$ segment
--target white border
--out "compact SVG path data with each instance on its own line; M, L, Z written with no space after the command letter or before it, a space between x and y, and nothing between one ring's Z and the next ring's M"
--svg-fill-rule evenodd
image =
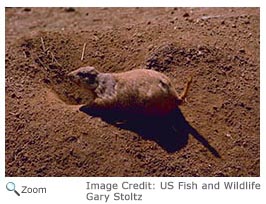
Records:
M0 16L1 14L0 21L0 29L1 33L0 42L0 90L1 101L0 102L0 178L3 178L5 174L5 17L4 19L5 13L5 9L2 5L0 8Z
M109 7L174 7L172 6L181 7L260 7L261 19L261 66L260 72L261 76L261 84L260 89L265 91L265 83L263 79L265 76L265 57L263 58L265 54L265 26L262 25L266 25L265 19L266 11L263 1L253 0L236 0L232 1L228 0L207 0L203 1L195 0L180 1L172 0L164 0L160 1L150 0L137 0L133 1L119 0L99 0L95 1L81 0L48 0L44 1L26 0L5 0L1 2L0 11L0 25L1 31L0 46L0 61L1 65L0 74L0 94L1 98L0 111L0 154L0 201L9 201L13 203L17 202L22 203L33 203L64 202L71 203L75 202L84 203L89 203L84 197L86 193L85 186L85 181L104 182L116 182L129 181L133 182L150 181L159 184L160 181L173 181L177 182L182 181L211 182L222 181L255 181L260 183L263 189L260 191L234 191L226 192L222 190L218 191L209 191L205 192L201 190L195 191L164 191L160 190L144 193L145 198L144 202L135 202L138 203L154 203L165 202L178 203L182 202L189 203L231 203L235 202L243 204L248 203L263 203L265 191L266 181L265 176L266 162L265 142L266 142L265 135L265 109L263 105L266 101L262 91L260 104L261 124L260 123L261 155L261 173L259 178L95 178L22 178L18 177L14 178L5 178L5 105L4 97L5 93L5 38L5 7L102 7L100 6ZM13 180L19 185L40 186L46 186L49 191L48 194L39 196L33 195L29 195L18 197L5 189L6 182ZM92 203L101 203L99 202L89 202Z
M182 7L259 7L262 1L258 0L226 0L222 1L216 0L188 0L184 1L172 0L136 0L132 1L126 0L48 0L44 1L24 0L25 1L17 0L6 0L5 5L7 7L175 7L173 6Z

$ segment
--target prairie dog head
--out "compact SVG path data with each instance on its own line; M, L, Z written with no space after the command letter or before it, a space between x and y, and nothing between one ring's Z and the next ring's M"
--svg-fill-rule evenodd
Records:
M97 88L98 84L98 80L97 78L100 73L101 72L97 71L94 67L86 66L88 67L82 67L69 73L68 75L71 81L75 82L78 85L83 87L84 88L93 90Z

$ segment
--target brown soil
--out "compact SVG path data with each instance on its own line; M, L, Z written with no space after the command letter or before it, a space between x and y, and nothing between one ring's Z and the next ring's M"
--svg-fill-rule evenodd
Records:
M6 8L6 15L6 141L6 176L260 176L260 166L259 69L260 34L259 30L260 12L258 8L105 8ZM187 100L174 114L164 118L139 118L121 123L116 122L120 115L113 113L101 113L89 112L78 106L90 99L90 94L80 90L65 78L67 73L87 64L105 72L119 72L139 68L153 69L162 72L171 78L178 92L182 92L184 85L192 74L194 78ZM80 60L84 43L86 44L84 59Z

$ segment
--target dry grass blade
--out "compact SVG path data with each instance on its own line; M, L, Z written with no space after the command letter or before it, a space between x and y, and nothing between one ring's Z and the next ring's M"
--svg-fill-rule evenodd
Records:
M86 43L84 43L82 52L81 61L83 61L86 47Z
M53 52L50 52L52 58L52 62L54 62L60 66L62 65L57 61L57 60L54 55Z
M41 42L43 51L46 52L46 50L43 38L41 36Z
M40 58L41 57L37 57L38 62L40 63L43 68L47 71L48 69L46 65L44 64Z

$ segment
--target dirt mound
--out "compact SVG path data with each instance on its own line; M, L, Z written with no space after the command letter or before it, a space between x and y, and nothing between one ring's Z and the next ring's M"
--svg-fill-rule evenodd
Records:
M208 9L169 8L147 9L136 8L91 9L79 8L74 10L41 8L23 9L6 9L7 20L6 25L6 176L259 176L259 123L259 10L242 8ZM170 78L180 94L188 78L193 75L193 81L187 102L174 113L164 118L136 118L126 123L116 123L117 113L92 113L78 106L92 99L90 92L81 89L69 81L66 74L80 67L89 65L93 66L103 72L120 72L138 68L151 69L162 72ZM81 60L84 46L86 52Z
M148 69L152 69L163 72L169 69L177 68L182 67L192 68L197 66L201 63L209 64L220 61L223 57L222 55L222 51L214 48L209 48L204 46L192 47L191 48L185 47L179 47L177 43L172 43L164 45L157 48L152 52L150 57L147 59L147 63L146 65Z

